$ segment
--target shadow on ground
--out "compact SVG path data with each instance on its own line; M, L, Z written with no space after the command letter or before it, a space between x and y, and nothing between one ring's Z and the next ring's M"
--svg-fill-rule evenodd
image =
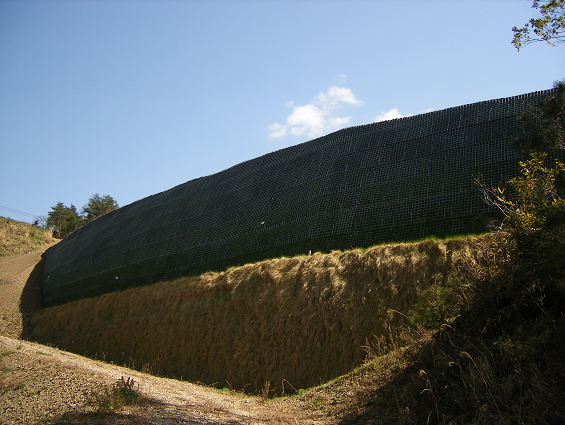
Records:
M22 316L22 330L21 339L28 340L31 335L31 319L34 312L42 308L42 299L41 282L44 264L45 260L43 254L41 259L35 266L23 288L20 300L20 312Z

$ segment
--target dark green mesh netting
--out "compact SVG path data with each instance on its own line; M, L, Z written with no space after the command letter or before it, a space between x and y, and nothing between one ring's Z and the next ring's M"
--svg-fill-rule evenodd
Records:
M467 105L400 119L349 128L247 161L215 174L190 181L166 191L140 200L96 219L71 234L46 252L42 284L44 303L49 306L126 288L275 257L368 246L379 243L483 231L494 210L484 203L474 179L481 175L488 184L499 185L517 174L519 156L511 141L525 131L516 118L550 90Z

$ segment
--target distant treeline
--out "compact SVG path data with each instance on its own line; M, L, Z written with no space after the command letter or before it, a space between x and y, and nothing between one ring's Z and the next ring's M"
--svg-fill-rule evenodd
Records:
M90 197L88 203L82 207L82 209L79 213L76 208L72 203L70 207L65 206L62 202L58 202L49 213L45 224L47 228L52 229L56 237L63 238L85 224L104 214L119 208L118 203L109 195L101 196L97 193Z

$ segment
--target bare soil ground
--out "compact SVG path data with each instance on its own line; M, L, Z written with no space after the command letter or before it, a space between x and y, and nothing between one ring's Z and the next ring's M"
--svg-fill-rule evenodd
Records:
M40 284L42 263L41 255L48 246L32 253L0 258L0 424L35 424L39 423L64 424L75 423L98 424L328 424L337 422L319 411L310 410L300 398L288 398L269 400L215 389L186 382L162 378L88 358L24 340L30 334L29 319L34 311L41 307ZM103 412L92 403L92 394L100 394L122 377L135 379L135 388L140 396L137 403L125 406L117 411Z

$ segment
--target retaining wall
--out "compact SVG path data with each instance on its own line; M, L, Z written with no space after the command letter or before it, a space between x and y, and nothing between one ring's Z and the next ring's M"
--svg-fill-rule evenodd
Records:
M519 156L511 141L524 132L517 117L551 90L460 106L415 116L343 129L319 138L247 161L212 175L192 180L161 193L142 199L103 216L78 229L46 252L42 287L45 306L49 306L126 288L270 258L353 247L368 247L382 242L411 240L434 235L439 237L483 231L494 210L483 202L473 179L481 174L488 184L504 183L517 174Z

